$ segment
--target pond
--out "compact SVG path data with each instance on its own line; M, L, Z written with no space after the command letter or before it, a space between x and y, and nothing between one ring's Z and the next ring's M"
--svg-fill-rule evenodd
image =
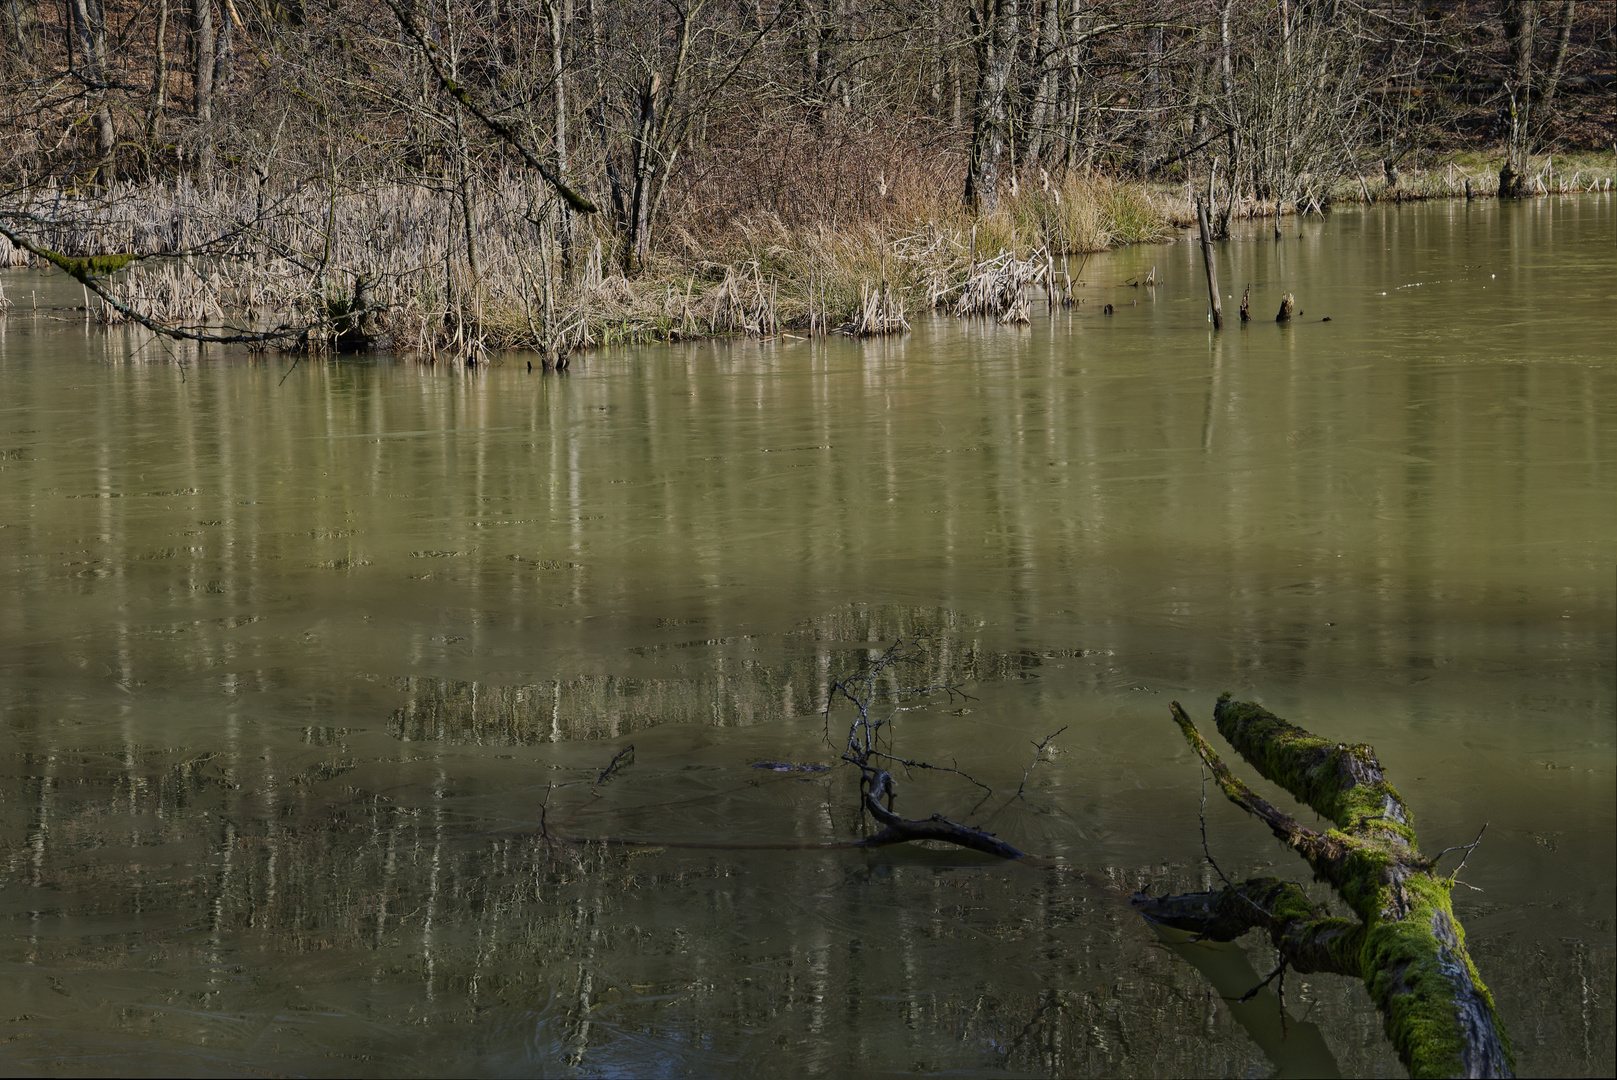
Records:
M1174 699L1205 725L1224 690L1336 739L1370 742L1411 805L1426 852L1482 838L1455 901L1526 1074L1611 1074L1617 857L1617 308L1617 202L1594 197L1367 208L1246 230L1219 250L1231 326L1212 332L1196 246L1182 241L1073 261L1082 304L1018 327L922 318L903 339L716 343L592 354L558 377L514 357L475 372L382 358L330 363L179 346L85 325L59 281L5 274L14 310L0 325L0 1070L25 1073L634 1075L1249 1075L1402 1074L1363 987L1340 978L1294 975L1247 1006L1230 1002L1274 966L1268 944L1188 945L1160 937L1126 905L1132 890L1186 891L1261 872L1303 879L1303 865L1215 792L1168 716ZM826 708L831 681L912 636L924 652L904 677L965 692L931 694L893 722L894 753L969 773L901 772L898 810L978 822L1042 860L1035 867L928 848L833 849L860 834L856 772L758 769L759 762L836 766L852 711ZM1288 326L1272 320L1286 290L1302 310ZM1248 283L1257 319L1233 322Z

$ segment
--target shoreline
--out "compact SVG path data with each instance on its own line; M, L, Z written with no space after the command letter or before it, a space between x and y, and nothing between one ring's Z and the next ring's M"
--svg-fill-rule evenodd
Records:
M396 182L323 186L311 181L270 198L242 183L124 185L92 198L63 194L71 209L38 232L43 248L89 255L116 251L140 256L125 268L94 278L118 301L163 331L240 324L258 334L273 320L301 331L263 339L260 347L297 352L383 352L477 365L506 350L539 352L545 366L565 366L572 354L606 346L742 336L877 336L907 331L909 317L933 310L1009 323L1027 322L1030 301L1067 308L1088 255L1126 245L1165 241L1194 223L1194 180L1173 185L1072 175L1036 186L1011 184L994 214L973 217L952 201L892 206L886 221L791 228L772 215L732 221L724 234L701 241L676 227L637 274L624 276L613 267L612 237L598 222L531 212L543 195L534 177L511 173L477 194L471 225L453 228L453 197ZM1497 197L1498 175L1478 166L1490 158L1454 153L1423 169L1340 179L1332 188L1285 203L1238 197L1220 207L1230 220L1274 219L1374 203ZM1528 179L1538 194L1576 194L1617 189L1617 153L1538 155ZM134 320L86 293L86 316L106 326ZM44 263L0 238L0 268Z

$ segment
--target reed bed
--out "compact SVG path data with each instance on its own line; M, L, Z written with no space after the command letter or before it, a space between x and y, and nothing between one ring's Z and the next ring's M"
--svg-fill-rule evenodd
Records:
M967 214L949 189L883 181L881 197L868 199L868 220L789 224L769 209L729 218L676 214L662 232L661 253L633 276L620 273L616 236L602 216L574 217L566 232L547 188L526 173L506 174L472 189L470 215L456 190L403 181L348 184L321 177L275 193L250 180L114 186L95 195L56 190L2 209L46 247L69 254L124 252L150 256L118 273L115 286L123 301L147 317L172 326L305 326L297 346L316 350L369 347L477 362L507 348L540 351L550 364L595 346L736 334L880 335L906 332L911 313L929 310L1022 323L1037 292L1052 306L1072 303L1072 279L1056 269L1058 258L1160 239L1194 219L1193 188L1159 189L1072 174L1057 180L1042 172L1034 183L1011 183L992 215ZM1253 218L1322 209L1332 201L1490 196L1497 191L1497 164L1479 156L1425 169L1405 168L1391 186L1383 176L1339 179L1330 189L1289 204L1238 198L1232 216ZM1534 159L1530 183L1540 193L1612 190L1613 155ZM29 265L33 257L0 237L0 266ZM98 318L117 323L118 312L101 308Z
M629 277L618 271L617 239L601 216L574 219L568 236L545 186L520 172L476 187L468 215L457 191L413 182L340 183L326 177L272 193L254 179L116 186L94 195L63 190L3 209L43 246L70 255L119 252L148 256L119 272L112 284L120 298L141 315L172 327L306 327L296 346L315 350L374 346L419 355L479 361L503 349L534 349L556 364L573 352L603 345L733 334L903 334L916 311L942 309L1015 321L1025 319L1029 289L1070 300L1070 284L1054 272L1054 256L1159 238L1170 229L1160 199L1137 187L1074 177L1011 189L991 216L969 216L950 192L921 198L919 184L886 201L879 217L860 223L791 225L767 211L705 227L699 239L674 222L664 230L663 254ZM34 259L0 238L0 265L29 265ZM121 321L115 309L96 312L106 322Z

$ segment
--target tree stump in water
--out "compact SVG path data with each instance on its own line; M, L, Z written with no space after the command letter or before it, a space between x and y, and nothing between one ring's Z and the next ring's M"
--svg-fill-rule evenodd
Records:
M1528 181L1526 175L1515 168L1511 160L1507 159L1501 167L1498 175L1499 181L1498 198L1524 198L1528 193Z
M1245 323L1251 321L1250 306L1250 285L1248 285L1244 291L1239 310L1240 322Z
M365 351L372 347L375 338L374 327L376 318L369 295L370 279L366 273L356 277L351 298L337 298L328 300L327 309L334 333L333 344L338 352L349 353Z
M1264 821L1275 835L1303 857L1319 879L1329 883L1358 919L1333 917L1312 902L1298 885L1260 877L1216 891L1160 898L1136 894L1133 905L1151 920L1217 941L1229 941L1255 928L1266 930L1286 965L1302 973L1329 972L1362 979L1385 1020L1386 1034L1413 1076L1511 1076L1515 1062L1490 994L1470 958L1449 897L1455 878L1434 875L1435 860L1420 855L1408 806L1385 777L1371 746L1333 743L1284 721L1255 704L1233 701L1225 693L1214 710L1218 730L1253 767L1338 827L1322 832L1304 826L1252 792L1217 756L1176 701L1172 716L1230 800Z
M1280 307L1275 320L1278 324L1291 321L1293 315L1294 305L1294 295L1289 292L1283 295Z
M1215 330L1223 328L1223 316L1221 300L1212 248L1212 237L1206 209L1198 200L1197 207L1197 214L1201 245L1208 287L1211 315Z

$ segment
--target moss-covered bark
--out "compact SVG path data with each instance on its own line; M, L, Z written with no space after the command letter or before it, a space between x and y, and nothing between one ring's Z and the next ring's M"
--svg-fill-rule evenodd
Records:
M1229 770L1176 702L1174 718L1231 800L1262 820L1308 862L1318 877L1332 885L1357 919L1333 918L1313 905L1297 886L1258 878L1217 892L1164 898L1136 897L1135 904L1147 917L1218 940L1230 940L1256 927L1266 930L1288 964L1302 972L1327 971L1362 979L1385 1019L1387 1034L1413 1076L1513 1076L1514 1059L1490 995L1469 956L1449 898L1453 880L1435 876L1431 862L1420 855L1408 805L1387 780L1371 746L1331 743L1256 706L1222 697L1214 712L1219 731L1258 771L1338 826L1325 832L1306 827L1255 794Z

